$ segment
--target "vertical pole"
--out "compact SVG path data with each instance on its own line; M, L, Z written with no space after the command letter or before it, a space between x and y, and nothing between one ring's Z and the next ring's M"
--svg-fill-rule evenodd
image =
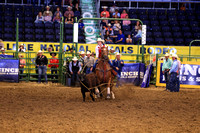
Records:
M17 17L16 26L16 53L15 56L17 60L18 57L18 29L19 19Z
M159 59L158 54L156 54L156 78L155 78L157 81L157 71L158 59L158 57ZM156 83L155 86L156 88Z
M59 81L61 84L62 74L62 53L63 49L62 51L63 47L63 16L60 24L60 43L59 56Z
M189 47L189 60L190 62L191 50L191 45L194 40L190 42Z
M75 55L77 56L78 47L78 43L76 41L75 45L76 49L75 47ZM74 33L74 29L73 30L73 35L75 34L79 34L78 33ZM77 18L76 16L75 21L77 24ZM73 39L73 43L74 45L74 41ZM74 28L74 26L72 27Z
M137 59L136 63L140 62L139 61L139 42L138 40L137 51L137 58L136 61Z

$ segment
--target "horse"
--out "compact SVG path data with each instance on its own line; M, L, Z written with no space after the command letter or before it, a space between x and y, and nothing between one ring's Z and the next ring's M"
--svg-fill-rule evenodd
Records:
M107 84L103 86L106 86L107 90L107 97L105 98L110 99L110 93L112 97L112 99L115 99L115 96L112 90L113 84L113 80L115 76L112 74L112 70L113 70L109 63L108 52L108 47L102 47L101 50L101 56L99 60L98 58L98 63L95 70L96 75L100 82L100 84Z

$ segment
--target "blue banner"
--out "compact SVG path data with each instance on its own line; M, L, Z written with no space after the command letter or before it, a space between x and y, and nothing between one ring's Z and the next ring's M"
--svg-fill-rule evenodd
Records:
M14 58L14 56L12 55L6 55L0 54L0 59L5 58Z
M143 65L145 68L145 65L141 63L128 63L123 65L125 66L122 69L120 80L121 83L133 83L135 85L140 85L140 77L143 78L144 72L144 70ZM140 76L141 74L143 76Z
M179 79L180 80L180 84L187 85L200 85L200 65L186 64L182 64L181 67ZM160 72L160 83L165 83L165 79L163 74L162 71L162 67L163 63L161 63Z
M0 59L0 81L13 82L19 82L18 76L19 72L19 60L9 59Z
M151 65L148 65L146 70L145 73L141 87L144 88L149 87L150 78L152 70L152 68L153 64L149 64Z

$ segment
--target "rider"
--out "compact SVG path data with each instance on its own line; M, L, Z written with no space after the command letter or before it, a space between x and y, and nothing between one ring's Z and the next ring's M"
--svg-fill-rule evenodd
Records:
M104 43L104 40L100 38L98 38L97 41L98 44L95 49L96 54L96 58L97 58L95 63L93 67L93 70L95 70L97 63L98 65L98 60L101 56L101 48L106 46L102 43ZM110 61L110 59L108 62L112 68L112 65Z

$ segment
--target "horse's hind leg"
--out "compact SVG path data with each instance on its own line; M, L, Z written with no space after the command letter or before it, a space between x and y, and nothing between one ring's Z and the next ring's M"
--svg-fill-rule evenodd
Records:
M99 93L101 92L99 90L96 86L95 88L95 93L98 98L100 97Z
M94 100L92 89L90 92L90 96L92 99L92 101L95 101L95 98Z

